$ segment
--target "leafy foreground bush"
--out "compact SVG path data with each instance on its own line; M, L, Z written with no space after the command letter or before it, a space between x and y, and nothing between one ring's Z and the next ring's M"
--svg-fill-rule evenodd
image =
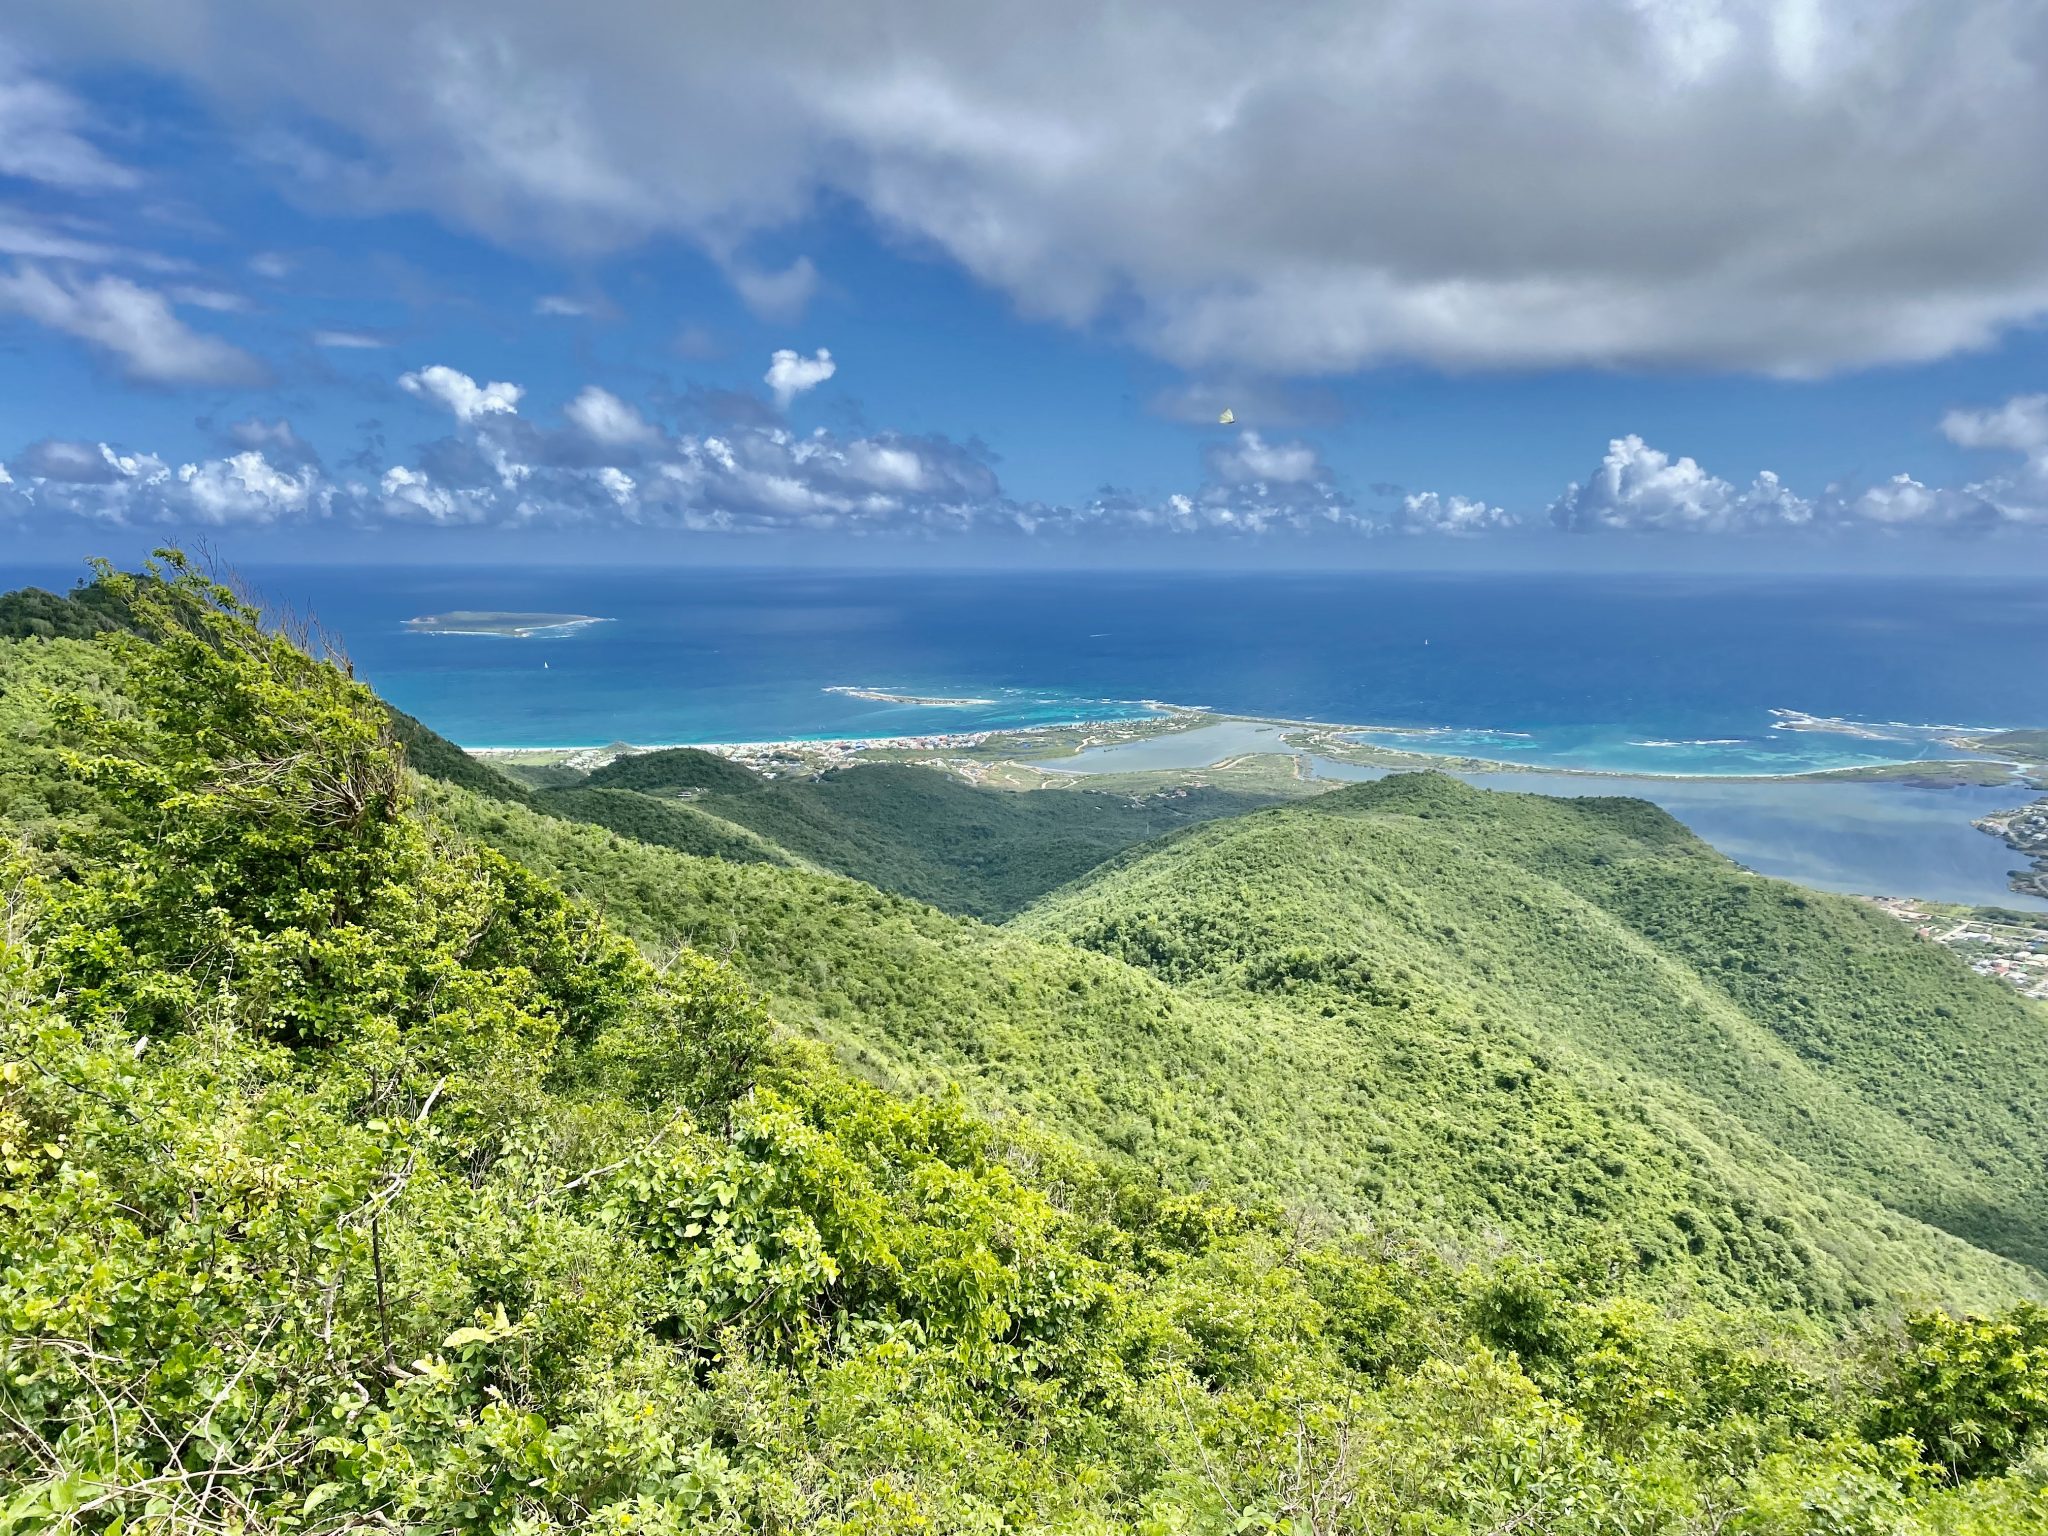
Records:
M0 1532L680 1531L1487 1532L2007 1532L2048 1526L2044 1318L1916 1319L1837 1370L1843 1343L1720 1312L1680 1316L1568 1290L1535 1258L1455 1273L1426 1254L1310 1241L1276 1215L1126 1179L1025 1128L991 1129L949 1099L900 1099L848 1079L815 1050L786 1040L725 968L687 951L657 966L521 866L458 839L418 807L383 709L173 561L164 587L124 585L140 627L56 668L0 647L0 782L39 816L8 821L0 916ZM24 701L22 677L73 679Z

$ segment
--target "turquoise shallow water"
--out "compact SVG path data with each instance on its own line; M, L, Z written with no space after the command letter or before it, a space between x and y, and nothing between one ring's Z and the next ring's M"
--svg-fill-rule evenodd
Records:
M2020 583L1392 575L829 575L795 572L326 568L261 569L246 574L263 597L313 615L343 638L360 672L402 706L469 746L705 742L969 730L1141 713L1146 698L1207 706L1229 713L1411 729L1408 745L1548 766L1646 773L1786 772L1929 756L1926 741L1778 730L1775 709L1850 720L1995 726L2048 723L2048 592ZM406 618L458 609L581 613L611 620L571 634L518 639L408 632ZM864 700L825 691L846 686L991 703L939 708ZM69 574L9 569L0 555L0 583L69 581Z
M1539 768L1682 775L1781 774L1947 754L1922 726L2048 724L2048 590L2023 582L1360 574L1325 576L882 573L297 567L243 572L262 598L312 616L343 640L359 672L395 702L466 746L586 746L945 733L1141 715L1152 698L1239 714L1393 728L1385 744L1513 761ZM1963 793L1826 785L1828 816L1801 798L1780 816L1757 790L1683 811L1765 862L1781 835L1796 844L1802 877L1929 895L1952 876L1981 900L2000 900L2009 853L1967 825L1976 802ZM578 613L609 620L572 633L517 639L408 632L407 618L459 609ZM1899 725L1872 736L1782 729L1777 711ZM12 567L0 553L0 585L68 585L75 573ZM987 702L937 707L849 697L843 687ZM1961 838L1954 856L1914 841L1922 811ZM1168 767L1187 747L1158 744L1145 765ZM1896 852L1873 863L1844 851L1857 841Z

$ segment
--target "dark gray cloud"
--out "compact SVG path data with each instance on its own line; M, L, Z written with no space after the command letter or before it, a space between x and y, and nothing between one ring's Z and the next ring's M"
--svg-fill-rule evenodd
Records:
M822 199L844 199L916 246L941 252L1036 316L1119 327L1169 360L1216 373L1333 374L1389 357L1460 366L1672 365L1805 374L1974 348L2048 312L2048 200L2040 196L2038 145L2048 141L2048 8L2006 0L1295 0L1267 7L1213 0L1121 11L1114 26L1082 0L891 0L840 9L787 0L718 7L623 0L567 8L548 0L385 0L283 8L253 0L138 7L129 0L23 0L10 19L68 57L166 69L249 117L296 115L316 132L268 131L264 150L306 196L341 206L413 206L510 242L599 251L670 233L697 241L759 306L798 305L813 277L788 240ZM52 174L107 177L63 119L44 115Z

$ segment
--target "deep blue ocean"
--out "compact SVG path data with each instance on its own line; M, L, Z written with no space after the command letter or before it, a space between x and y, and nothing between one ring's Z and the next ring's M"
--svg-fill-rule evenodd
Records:
M333 566L244 570L263 600L318 619L382 694L468 747L722 742L932 733L1139 714L1150 699L1253 715L1405 729L1388 743L1553 767L1655 775L1772 774L1943 755L1918 728L2048 725L2048 589L2016 581L1527 575L849 574L743 571L356 568ZM406 618L458 609L580 613L607 620L567 635L519 639L409 632ZM1977 803L2012 795L1947 793L1978 899L1997 899L2010 855L1966 824ZM1777 710L1878 726L1879 734L1783 729ZM826 691L836 687L980 701L939 707L881 703ZM67 585L72 573L0 568L3 584Z
M1246 714L1444 731L1409 744L1558 766L1659 773L1780 772L1928 755L1926 743L1774 729L1773 709L1879 724L1997 726L2048 725L2048 590L2035 583L1464 575L1220 576L869 574L362 569L331 567L247 572L262 598L313 616L342 639L361 673L395 702L467 746L681 743L947 731L1136 712L1150 699ZM610 620L566 636L519 639L411 633L406 618L455 609L569 611ZM992 702L945 708L888 705L823 691L834 686Z

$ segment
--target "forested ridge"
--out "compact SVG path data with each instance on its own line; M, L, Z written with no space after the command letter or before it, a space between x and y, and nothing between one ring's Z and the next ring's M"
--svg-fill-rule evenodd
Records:
M0 656L0 1531L801 1531L1987 1533L2048 1529L2048 1346L2037 1111L2043 1015L1874 913L1739 872L1648 806L1491 796L1423 775L1191 826L1118 854L997 927L850 879L757 828L724 858L547 812L548 794L482 777L173 559L156 578L103 577L92 623L35 602Z
M965 915L1001 920L1123 850L1181 827L1271 804L1270 798L1204 787L1131 798L1078 789L1022 794L972 786L943 773L903 764L864 764L815 776L766 779L711 752L682 748L625 756L590 774L581 784L542 789L531 802L552 815L599 824L640 841L694 853L733 854L709 843L738 834L764 845L755 857L829 870Z

